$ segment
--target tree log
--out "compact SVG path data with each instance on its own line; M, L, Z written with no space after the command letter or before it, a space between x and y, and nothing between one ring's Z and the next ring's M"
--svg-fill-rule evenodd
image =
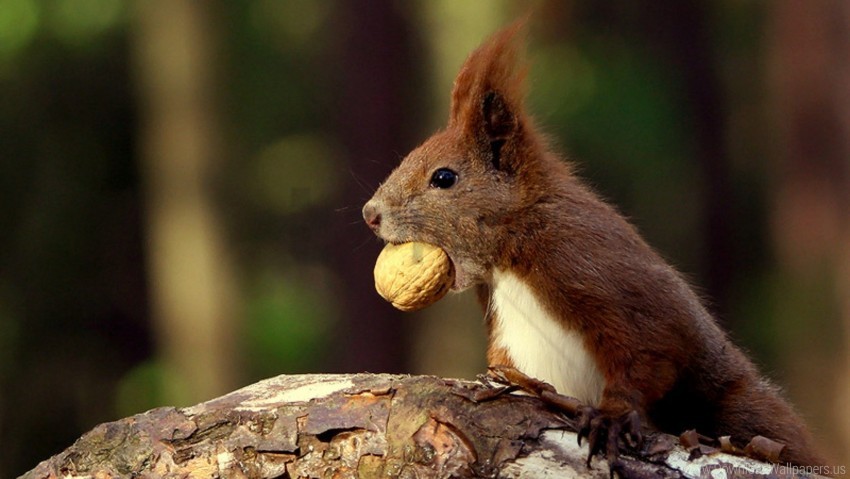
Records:
M482 477L528 478L553 477L608 478L608 466L603 459L594 459L591 469L585 466L586 446L578 446L573 422L534 397L506 392L480 382L420 376L357 374L277 376L189 408L160 408L93 428L65 451L45 461L21 477L28 479L87 477L102 479L120 477L243 478L371 478L384 477L417 478ZM629 452L622 458L624 475L641 478L814 477L785 468L721 453L710 453L692 461L674 436L650 433L642 450Z

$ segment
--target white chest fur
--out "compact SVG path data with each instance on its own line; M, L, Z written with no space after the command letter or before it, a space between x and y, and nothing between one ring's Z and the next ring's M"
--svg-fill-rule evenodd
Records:
M496 345L506 350L517 368L524 373L552 384L560 393L575 397L587 404L598 405L604 386L604 379L594 359L588 352L579 334L564 328L543 307L530 287L511 272L496 271L493 276L494 284L491 307L495 309L497 321L495 325Z

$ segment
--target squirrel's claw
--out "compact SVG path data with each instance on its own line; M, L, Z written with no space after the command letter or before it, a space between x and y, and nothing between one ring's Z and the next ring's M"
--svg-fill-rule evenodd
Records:
M617 416L608 415L593 407L584 406L579 410L578 419L578 443L580 447L583 438L587 439L588 446L587 467L591 467L591 461L594 456L603 454L609 465L611 476L622 469L623 464L619 459L621 440L629 447L636 448L642 444L643 438L640 429L640 417L637 411L633 410L625 414Z
M621 432L630 447L634 449L639 448L643 443L643 436L641 432L641 421L639 413L636 410L632 410L624 416Z

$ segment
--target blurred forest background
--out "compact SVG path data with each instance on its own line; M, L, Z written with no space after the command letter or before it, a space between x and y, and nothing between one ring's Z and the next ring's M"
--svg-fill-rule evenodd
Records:
M411 1L217 0L0 0L0 445L0 479L22 474L97 424L165 405L188 406L280 372L406 372L471 377L484 369L484 330L476 303L470 294L453 295L421 314L400 314L373 291L372 266L381 246L362 222L360 207L402 156L445 123L452 80L466 55L495 29L532 9L530 99L536 118L599 191L618 205L658 249L698 285L725 326L789 394L835 461L850 459L850 2L842 0L665 0Z

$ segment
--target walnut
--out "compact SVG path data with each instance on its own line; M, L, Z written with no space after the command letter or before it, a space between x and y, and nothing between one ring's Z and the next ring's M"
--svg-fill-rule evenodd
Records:
M398 245L387 244L378 257L374 271L376 289L380 295L398 309L404 311L414 311L428 306L439 300L447 293L454 281L455 274L453 266L446 253L440 248L426 243L410 242Z

